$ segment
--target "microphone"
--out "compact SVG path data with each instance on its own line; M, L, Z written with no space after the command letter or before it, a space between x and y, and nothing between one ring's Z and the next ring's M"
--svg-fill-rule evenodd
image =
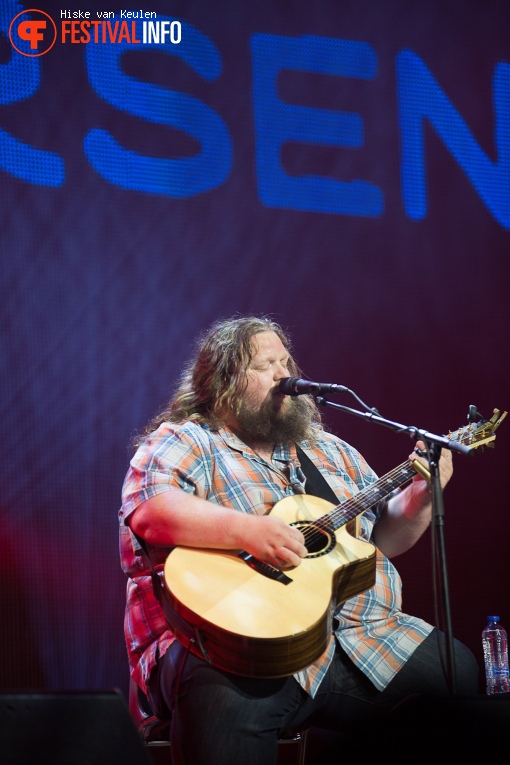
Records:
M350 392L347 387L341 385L326 383L326 384L309 381L295 376L281 379L278 386L280 392L290 396L296 396L306 394L318 395L330 392L335 393Z

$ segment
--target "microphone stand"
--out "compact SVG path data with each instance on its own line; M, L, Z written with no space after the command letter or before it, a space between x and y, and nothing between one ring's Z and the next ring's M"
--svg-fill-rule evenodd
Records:
M444 505L442 488L440 482L439 461L441 449L436 443L430 446L426 442L431 478L432 518L432 554L434 586L437 579L436 571L438 561L441 578L440 602L442 607L442 614L445 632L446 650L448 673L447 677L449 690L452 695L456 693L456 680L453 660L454 656L450 606L448 585L447 570L444 536Z
M324 395L314 396L319 405L332 407L399 432L407 433L416 440L424 441L429 461L432 509L432 530L433 570L434 588L436 584L436 566L439 561L441 580L441 595L440 599L446 644L447 674L448 687L451 694L455 694L456 690L455 673L453 659L453 642L447 571L444 538L444 508L442 487L440 483L439 460L442 447L465 454L473 455L471 449L463 444L412 426L407 426L384 418L379 415L376 409L361 411L329 401ZM355 397L363 404L357 396Z

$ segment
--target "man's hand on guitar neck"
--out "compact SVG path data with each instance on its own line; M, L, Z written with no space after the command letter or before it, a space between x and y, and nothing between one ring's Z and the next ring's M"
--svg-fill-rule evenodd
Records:
M430 524L432 507L431 500L430 485L418 472L409 485L389 500L387 507L375 529L375 541L380 550L389 558L402 554L411 548L423 534ZM450 450L442 449L439 463L440 482L443 489L453 474L452 454ZM416 446L419 451L413 451L409 457L411 461L416 461L428 468L428 461L418 452L424 452L425 446L424 442L418 441Z

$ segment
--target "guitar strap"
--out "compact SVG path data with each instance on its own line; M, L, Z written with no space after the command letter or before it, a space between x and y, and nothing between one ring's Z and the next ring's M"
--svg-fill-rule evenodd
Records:
M165 607L164 600L166 596L162 579L156 570L151 559L146 541L131 530L133 536L136 544L135 551L136 554L143 552L150 568L151 572L152 588L155 596L168 618L168 612ZM172 626L179 630L182 636L186 639L187 643L186 648L192 642L197 642L197 632L178 614L172 608ZM204 658L208 658L204 653Z
M306 478L305 490L305 494L313 495L325 500L338 507L339 503L338 499L322 474L317 467L300 447L296 445L297 449L297 455L301 465L301 468ZM356 537L360 534L359 521L356 519L352 519L346 524L346 528L352 536Z
M138 706L148 704L153 716L161 723L168 726L171 716L171 712L163 700L156 684L149 679L147 695L137 686L137 692ZM134 550L136 555L144 554L151 571L152 588L155 596L159 602L167 619L169 615L164 603L165 595L163 582L155 568L150 556L148 546L145 540L130 529L134 542ZM172 609L172 618L171 625L181 634L176 637L187 650L182 659L183 665L192 642L202 647L198 630L194 630L183 618ZM203 659L209 661L206 651L202 650ZM179 677L175 687L175 696L177 697L179 682Z
M159 576L155 569L151 559L146 541L141 537L134 533L131 528L131 533L135 541L135 555L139 555L143 553L151 570L151 576L154 593L157 599L160 600L162 593L162 584Z
M303 472L306 478L305 490L306 494L314 495L337 505L339 501L338 499L322 474L304 451L297 445L297 455Z

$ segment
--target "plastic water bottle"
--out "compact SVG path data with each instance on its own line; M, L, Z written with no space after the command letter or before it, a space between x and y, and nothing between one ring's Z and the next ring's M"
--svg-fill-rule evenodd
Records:
M482 640L486 680L486 691L488 695L510 693L509 665L507 633L500 623L500 617L492 615L487 617L487 623L485 628L482 633Z

